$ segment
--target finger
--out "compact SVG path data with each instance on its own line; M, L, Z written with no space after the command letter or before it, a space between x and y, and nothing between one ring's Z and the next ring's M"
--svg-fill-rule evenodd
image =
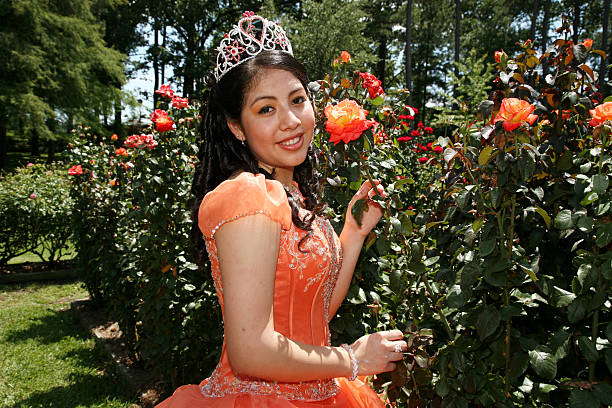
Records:
M375 196L375 195L379 195L383 197L386 197L386 194L383 187L379 185L375 188L377 189L378 193L372 188L368 190L368 197L371 198Z
M390 357L389 360L392 361L400 361L404 359L404 357L403 353L399 353L394 352L390 353Z
M383 333L385 333L386 340L398 340L403 339L403 332L399 330L390 330Z
M397 364L390 362L385 366L384 371L391 371L395 370Z
M390 343L390 350L393 352L401 354L403 353L403 351L407 350L407 343L404 341L395 341Z

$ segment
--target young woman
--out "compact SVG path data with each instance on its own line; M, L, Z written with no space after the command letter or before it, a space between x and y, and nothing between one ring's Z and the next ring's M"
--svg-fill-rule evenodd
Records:
M278 25L246 12L236 27L226 35L220 46L215 71L216 82L210 91L202 121L200 159L192 190L196 198L195 216L199 227L197 239L206 247L224 320L224 341L221 359L213 374L199 385L184 385L157 407L203 408L208 407L384 407L383 403L375 392L357 376L366 376L392 370L406 348L401 331L393 330L363 336L351 345L331 346L328 324L346 295L364 239L381 217L382 209L372 201L359 226L351 214L351 207L356 200L373 196L376 188L384 195L382 187L364 183L349 204L343 230L339 238L327 220L321 216L323 206L317 195L318 187L314 169L316 157L312 144L315 120L304 68L294 57L284 32Z

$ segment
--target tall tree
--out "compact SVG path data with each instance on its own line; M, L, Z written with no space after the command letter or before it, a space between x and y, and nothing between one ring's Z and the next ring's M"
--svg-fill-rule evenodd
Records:
M459 75L459 70L460 48L460 44L461 26L460 28L461 20L461 0L455 0L455 16L454 39L454 73L457 78ZM453 93L456 98L456 95L457 88L454 86Z
M321 79L330 69L330 65L334 59L338 57L341 51L346 50L353 56L353 60L363 66L367 66L375 62L375 58L372 54L370 46L374 41L364 35L365 27L365 14L363 10L361 1L345 2L339 2L332 0L305 0L303 4L303 13L308 18L296 19L291 18L282 23L288 32L296 57L304 63L311 79Z
M599 82L600 88L604 95L609 95L609 90L607 87L607 82L611 80L607 76L608 66L612 61L612 47L609 46L608 31L609 20L610 6L610 0L604 0L604 9L602 15L602 32L601 49L607 52L607 59L602 58L599 71Z
M102 29L92 10L96 3L92 0L66 0L60 3L41 0L25 0L18 2L11 2L0 9L0 45L11 58L0 58L0 141L6 144L6 129L10 119L21 117L26 125L21 132L31 131L43 140L55 139L56 135L48 127L49 120L56 120L61 116L82 118L97 121L97 115L111 109L118 85L124 82L122 54L106 47L102 35ZM4 167L5 157L0 155L0 166Z
M408 104L412 106L412 59L411 61L412 53L412 38L411 34L412 30L412 16L413 2L412 0L408 0L406 6L406 35L404 52L405 66L405 88L409 91L408 100Z

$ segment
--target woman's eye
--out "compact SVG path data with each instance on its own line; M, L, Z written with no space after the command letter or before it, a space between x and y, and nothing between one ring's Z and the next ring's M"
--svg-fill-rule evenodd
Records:
M299 96L293 99L293 101L294 104L300 104L305 102L306 100L307 99L303 96Z
M259 110L259 114L265 114L271 112L273 108L270 106L264 106Z

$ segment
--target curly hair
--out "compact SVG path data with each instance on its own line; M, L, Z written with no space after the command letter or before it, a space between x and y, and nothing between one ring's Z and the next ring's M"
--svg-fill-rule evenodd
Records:
M197 262L202 266L206 261L207 257L204 240L198 226L198 214L200 205L204 196L237 171L246 171L255 174L262 174L268 179L272 179L274 175L261 168L249 148L241 143L230 130L227 124L227 118L239 120L248 91L264 68L280 69L292 73L301 83L309 94L307 74L303 65L291 55L280 51L273 50L262 52L255 57L231 69L216 83L211 84L201 109L200 140L198 155L199 162L196 167L191 190L193 197L191 239L193 243ZM317 172L317 150L311 143L304 162L294 168L294 178L304 199L303 206L311 212L303 218L299 216L300 199L292 196L289 189L285 186L293 222L297 227L308 232L300 244L312 233L312 223L317 215L322 215L325 205L320 200L320 184Z

